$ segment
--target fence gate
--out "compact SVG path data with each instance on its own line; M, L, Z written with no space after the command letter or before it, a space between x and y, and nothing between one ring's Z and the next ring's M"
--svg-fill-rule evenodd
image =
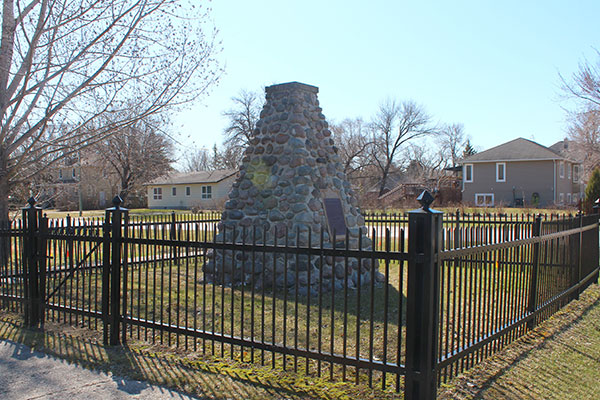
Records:
M117 197L113 202L115 206L107 210L104 220L90 220L74 219L68 216L63 220L50 222L42 214L41 208L37 207L33 198L29 200L29 205L22 210L23 229L22 262L23 290L25 323L30 327L43 327L46 318L97 328L100 321L103 326L105 344L119 344L121 312L120 307L127 295L125 291L120 295L121 285L122 230L123 218L127 219L127 210L119 208L121 200Z

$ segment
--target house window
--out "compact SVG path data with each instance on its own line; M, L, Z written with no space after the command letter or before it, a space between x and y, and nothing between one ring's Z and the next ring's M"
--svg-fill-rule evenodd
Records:
M565 166L564 161L561 161L559 164L559 174L560 178L564 178L564 174Z
M571 204L572 200L572 196L571 193L567 193L567 204Z
M59 169L59 179L63 179L63 176L62 169Z
M172 196L176 196L177 194L177 192L176 187L172 187Z
M576 183L579 181L579 165L574 165L573 168L573 182Z
M564 193L560 193L559 196L559 204L563 204L564 202Z
M72 170L72 176L74 180L76 177L76 170L74 167Z
M162 198L162 188L154 188L153 191L153 199L156 200L161 200Z
M191 196L191 188L190 186L186 186L186 196Z
M212 197L212 187L210 186L202 186L202 191L201 198L204 199L211 199Z
M572 196L573 203L578 203L579 199L578 193L573 193Z
M505 182L506 180L505 172L506 166L506 164L504 163L496 163L496 181L499 182Z
M568 180L569 179L571 179L572 173L572 164L568 164L567 171Z
M494 204L494 194L490 193L485 193L483 194L475 194L475 200L476 206L484 207L493 206Z
M471 164L465 164L464 167L464 181L467 182L473 182L473 165Z

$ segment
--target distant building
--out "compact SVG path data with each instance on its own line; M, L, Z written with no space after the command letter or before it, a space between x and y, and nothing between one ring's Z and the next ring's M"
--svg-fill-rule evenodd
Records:
M189 209L193 208L206 209L220 209L223 205L232 186L235 180L237 170L227 169L226 170L206 171L187 173L175 173L153 180L147 184L148 208L155 209Z
M462 182L462 198L464 202L480 206L517 206L521 205L532 206L575 205L582 198L584 191L584 184L581 178L582 167L580 162L569 158L564 148L564 142L559 142L549 148L527 139L519 138L465 158L461 162L463 171Z
M44 206L58 208L64 210L75 210L79 208L79 200L83 209L98 209L107 207L111 205L111 200L118 192L118 179L108 166L100 160L92 153L81 151L81 160L75 157L68 157L50 170L50 176L47 183L41 185L41 200Z

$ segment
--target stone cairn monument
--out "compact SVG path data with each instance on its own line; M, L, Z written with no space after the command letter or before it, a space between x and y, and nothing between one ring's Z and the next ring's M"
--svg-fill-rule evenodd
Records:
M243 157L238 177L232 187L222 215L216 243L235 243L297 246L319 248L322 239L324 247L344 248L346 236L351 249L371 250L372 241L365 236L366 230L357 200L345 175L327 123L317 100L318 87L292 82L266 87L266 101L255 130ZM371 259L348 258L348 268L344 258L272 253L215 250L209 253L209 259L204 268L206 280L219 284L253 284L258 288L270 286L298 288L300 294L314 293L320 286L325 291L341 289L347 280L350 288L371 282ZM381 275L377 271L376 279L381 280ZM321 276L323 280L320 285L316 282Z

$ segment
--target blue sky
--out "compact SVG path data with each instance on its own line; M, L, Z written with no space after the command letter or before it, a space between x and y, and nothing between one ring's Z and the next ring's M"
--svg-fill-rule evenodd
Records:
M217 0L210 3L213 18L224 48L219 57L225 69L219 85L190 109L177 115L174 127L180 150L192 147L212 147L214 143L220 144L226 121L220 113L231 106L231 100L241 89L256 90L272 84L296 81L318 86L320 103L329 122L340 121L348 117L370 118L384 99L413 100L420 104L440 123L462 123L475 146L482 150L519 137L529 138L547 146L565 137L565 107L571 106L561 95L559 73L568 78L586 58L595 63L598 57L594 49L600 49L600 1L386 1L382 0L356 1Z

